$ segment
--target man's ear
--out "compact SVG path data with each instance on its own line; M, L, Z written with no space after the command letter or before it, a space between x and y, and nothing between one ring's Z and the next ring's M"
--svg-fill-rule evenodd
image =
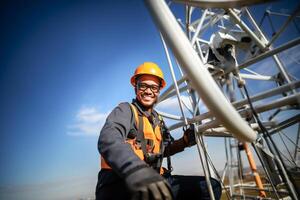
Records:
M137 95L137 90L138 80L138 76L135 81L134 90L135 91L135 95Z
M137 95L137 87L136 86L134 87L135 95Z

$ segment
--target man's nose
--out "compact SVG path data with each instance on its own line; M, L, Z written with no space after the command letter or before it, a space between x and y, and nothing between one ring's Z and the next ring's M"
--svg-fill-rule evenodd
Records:
M152 93L151 89L149 88L151 87L147 87L145 91L145 92L150 93Z

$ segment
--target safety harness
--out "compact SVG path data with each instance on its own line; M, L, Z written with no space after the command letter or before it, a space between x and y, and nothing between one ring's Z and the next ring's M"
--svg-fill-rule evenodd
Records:
M137 128L137 135L135 141L135 148L142 150L143 154L143 160L150 166L154 169L160 172L160 168L162 163L163 157L164 148L162 134L162 119L159 114L152 119L152 123L150 123L150 116L145 116L148 115L141 110L138 111L138 107L132 104L130 104L132 110L134 114L135 120L135 124Z
M138 105L134 105L134 103L130 105L131 109L134 116L134 123L135 127L132 127L127 136L126 143L130 143L131 147L137 156L142 160L143 160L150 166L161 174L163 174L167 171L172 169L171 165L170 158L168 158L168 170L161 168L163 158L163 154L165 147L164 141L165 142L169 140L166 137L164 127L165 129L164 123L162 117L156 112L152 113L156 116L146 116L150 115L141 110ZM105 161L101 156L101 168L104 169L112 169Z

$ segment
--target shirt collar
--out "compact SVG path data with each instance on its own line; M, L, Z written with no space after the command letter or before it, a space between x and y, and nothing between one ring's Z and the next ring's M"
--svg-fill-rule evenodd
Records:
M148 118L148 119L150 122L154 127L158 124L160 123L159 116L158 118L158 114L153 108L151 113L147 111L147 110L137 99L133 99L132 102L132 103L138 110L139 114L143 115Z
M137 99L133 99L132 101L132 105L133 104L136 106L140 113L144 115L148 118L152 115L156 116L156 114L153 108L152 111L152 112L147 111L148 109L143 106Z

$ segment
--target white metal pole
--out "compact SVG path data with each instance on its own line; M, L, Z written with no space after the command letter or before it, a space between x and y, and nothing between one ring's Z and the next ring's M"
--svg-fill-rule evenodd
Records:
M185 34L179 25L166 3L162 0L144 0L152 16L170 49L172 49L174 55L185 72L191 81L196 90L212 113L220 120L220 122L238 138L242 141L246 141L251 142L255 140L257 135L240 116L230 103L227 100L224 95L220 90L208 71L204 66L197 54L194 50Z

